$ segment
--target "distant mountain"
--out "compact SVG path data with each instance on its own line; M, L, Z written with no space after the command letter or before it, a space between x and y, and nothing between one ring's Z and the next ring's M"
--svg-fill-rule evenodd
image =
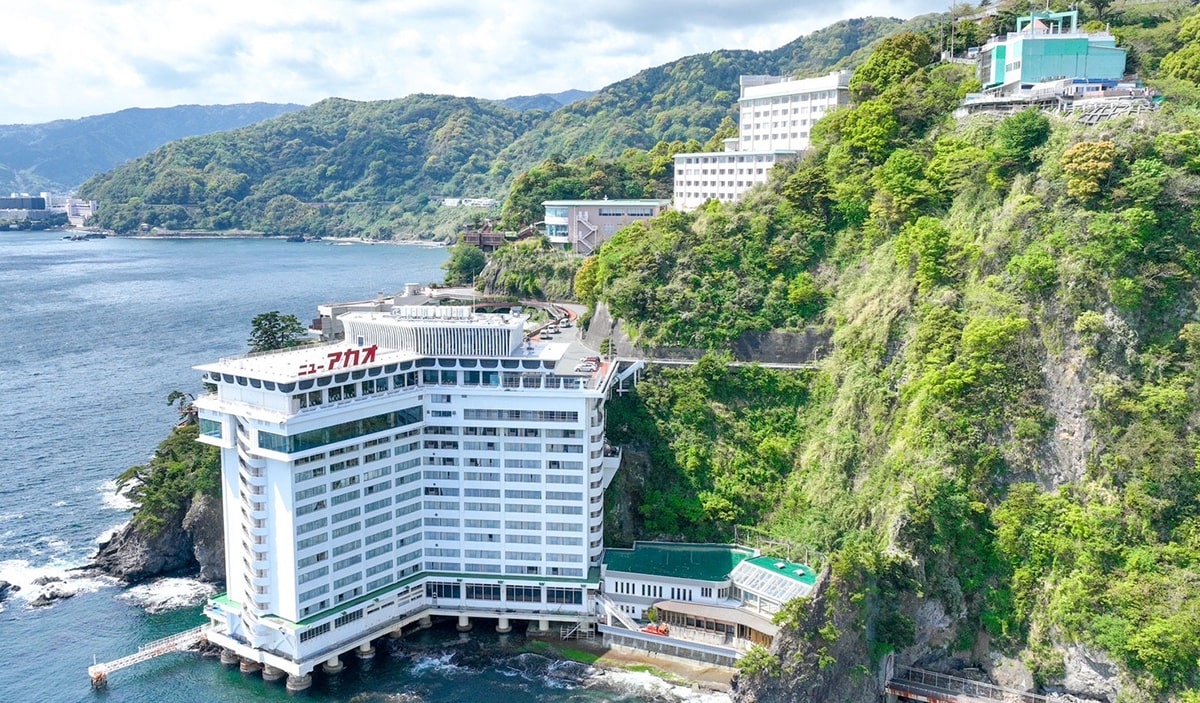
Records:
M506 107L517 111L540 110L551 112L563 106L589 98L599 92L572 89L558 93L549 94L543 93L534 95L513 97L498 101Z
M873 43L913 23L883 17L842 21L771 51L719 51L687 57L645 71L550 112L510 109L501 101L416 94L399 100L364 102L330 99L290 115L239 130L177 141L83 184L79 193L102 202L97 224L124 232L145 223L166 228L254 229L277 234L348 234L373 237L453 236L455 209L441 208L439 196L504 198L512 179L549 158L566 160L591 154L609 160L631 148L650 149L660 141L707 141L725 116L735 114L740 74L815 75L860 64ZM570 100L570 90L554 99Z
M32 125L0 125L0 193L73 190L90 177L145 154L169 142L186 137L239 128L304 108L294 104L251 103L230 105L188 105L153 109L133 108L113 113Z
M255 229L277 234L392 236L399 228L412 232L411 213L437 211L430 198L443 195L483 196L497 194L504 175L491 173L496 154L545 116L540 112L516 112L490 100L417 94L399 100L359 102L331 97L303 110L240 129L179 140L84 183L79 194L102 202L97 224L125 232L144 224L166 228Z

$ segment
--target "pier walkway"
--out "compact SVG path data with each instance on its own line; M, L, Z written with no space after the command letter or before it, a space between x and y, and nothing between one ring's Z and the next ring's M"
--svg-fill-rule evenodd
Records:
M1005 703L1047 703L1051 700L1044 695L1004 688L994 685L911 667L897 667L893 675L888 678L885 687L886 692L902 700L919 701L926 703L987 703L998 701Z
M192 629L154 641L141 646L138 652L110 662L93 664L88 671L93 687L102 688L107 684L107 678L110 673L157 657L168 653L186 650L198 643L204 636L203 631L205 626L199 626Z

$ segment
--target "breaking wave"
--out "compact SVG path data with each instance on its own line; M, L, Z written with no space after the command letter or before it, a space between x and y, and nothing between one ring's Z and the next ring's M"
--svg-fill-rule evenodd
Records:
M215 593L215 588L211 585L193 579L169 577L130 587L117 598L135 603L145 608L146 612L153 613L197 605Z

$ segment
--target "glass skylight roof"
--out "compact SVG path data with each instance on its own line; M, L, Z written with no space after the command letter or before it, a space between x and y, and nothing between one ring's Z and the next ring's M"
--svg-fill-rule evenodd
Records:
M735 585L743 590L783 603L795 598L807 596L812 590L816 581L816 573L808 566L768 556L761 556L743 561L736 566L732 573L732 579Z

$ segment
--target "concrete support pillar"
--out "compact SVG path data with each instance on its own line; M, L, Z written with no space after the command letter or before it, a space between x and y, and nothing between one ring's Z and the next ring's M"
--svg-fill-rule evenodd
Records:
M244 673L250 673L258 671L262 668L261 664L250 659L242 658L239 664L240 671Z
M356 656L360 659L370 659L374 657L377 652L370 642L366 642L358 647L355 652Z
M322 669L324 673L331 675L339 673L343 670L344 666L338 656L335 655L322 664Z
M271 682L279 680L285 676L285 671L270 665L264 665L262 673L263 680Z
M230 665L239 664L240 658L233 650L222 648L220 655L220 662L225 665Z
M404 632L403 627L398 627L390 631L388 636L394 639L400 639L404 637Z
M526 634L530 636L545 636L549 634L550 630L550 621L546 619L539 619L537 622L536 627L532 625L527 629Z
M512 629L508 618L504 616L498 617L498 623L495 631L500 634L508 634Z
M432 620L431 616L427 615L423 615L419 621L419 627L422 629L427 629L432 627Z
M286 683L286 690L296 692L306 690L312 686L312 680L311 676L307 674L301 675L288 675Z
M473 626L468 615L464 614L460 614L458 618L457 629L460 632L469 632L473 627Z

